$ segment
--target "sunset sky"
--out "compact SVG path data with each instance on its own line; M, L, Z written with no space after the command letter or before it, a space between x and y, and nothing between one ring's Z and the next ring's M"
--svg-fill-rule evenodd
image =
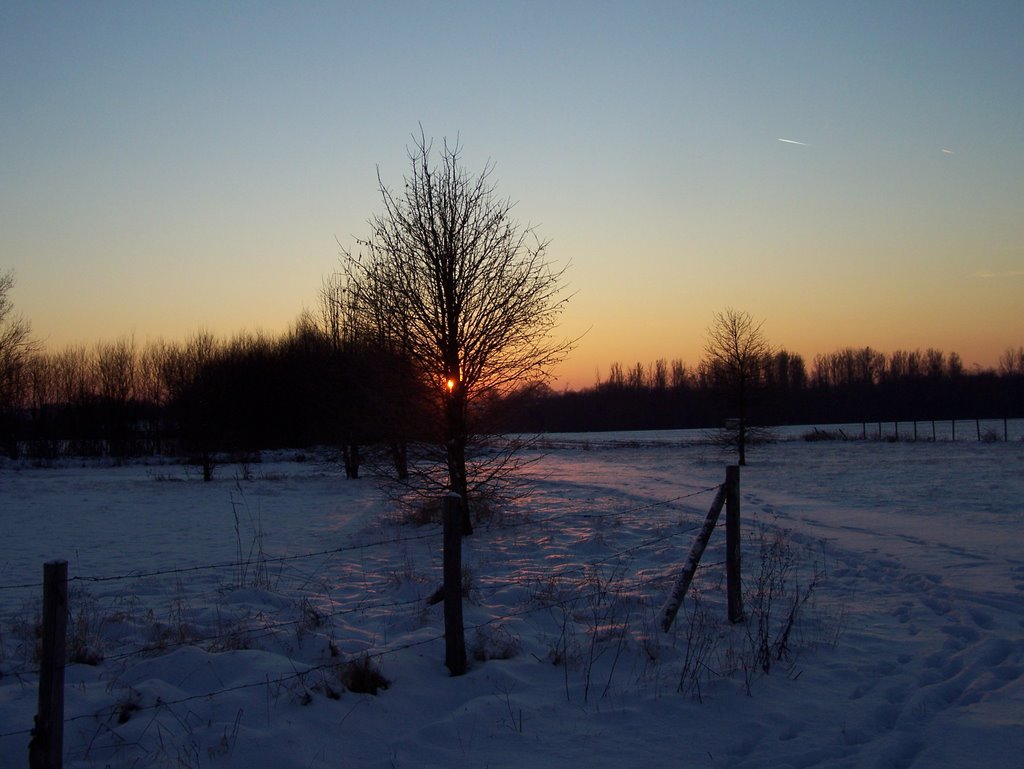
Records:
M53 3L4 1L0 7L0 270L15 272L14 304L41 340L54 347L134 335L136 341L182 338L202 327L224 337L243 330L281 331L316 300L321 281L381 207L376 178L400 186L413 133L460 139L470 172L493 160L499 193L517 201L516 216L550 241L551 260L566 264L572 297L561 329L565 336L585 335L559 373L561 386L588 387L616 360L626 365L666 357L697 363L712 314L729 306L762 318L768 339L808 358L846 345L959 351L966 364L994 365L1002 351L1024 341L1024 2L593 2Z

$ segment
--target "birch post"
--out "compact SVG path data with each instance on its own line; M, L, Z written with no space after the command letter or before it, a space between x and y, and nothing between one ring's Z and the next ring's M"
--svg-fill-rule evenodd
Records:
M661 627L664 633L669 630L681 606L686 593L695 573L702 555L713 532L726 498L726 488L724 484L719 489L713 501L701 530L691 549L690 553L681 573L673 590L661 613Z
M44 588L42 626L42 639L38 699L38 710L29 746L29 769L62 769L63 740L65 652L68 609L67 560L56 560L44 563Z
M443 506L444 544L443 560L445 644L446 649L445 662L452 676L461 676L467 671L462 600L462 567L461 550L462 528L462 497L453 491L445 497Z

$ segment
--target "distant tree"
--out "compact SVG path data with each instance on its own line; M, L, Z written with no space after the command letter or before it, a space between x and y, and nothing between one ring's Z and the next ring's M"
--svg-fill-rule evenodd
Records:
M1017 376L1024 375L1024 346L1015 349L1011 347L1007 348L1002 354L999 359L999 373L1004 376Z
M606 385L612 389L623 389L625 386L625 376L621 364L617 362L613 362L610 367L608 379Z
M638 361L634 366L630 368L627 377L627 387L634 392L638 392L645 389L647 381L643 364Z
M693 376L682 359L674 359L671 363L671 372L670 379L672 389L678 391L688 387Z
M951 352L947 362L947 371L950 378L955 379L963 374L963 363L959 354L955 352Z
M129 454L130 406L136 395L138 372L138 358L133 337L123 337L113 343L98 343L95 354L96 378L99 388L99 400L104 419L106 447L112 456L122 459Z
M214 468L213 453L215 438L213 427L218 405L215 401L215 395L218 389L211 372L210 365L218 354L219 346L212 334L206 331L198 331L183 344L174 344L167 349L162 366L162 377L171 402L171 413L176 419L180 439L184 448L197 454L203 470L204 481L212 481Z
M0 428L7 452L12 458L17 456L17 411L25 394L25 367L35 346L31 336L31 326L25 319L14 314L10 293L14 285L14 275L12 271L0 274Z
M360 297L351 277L343 273L335 273L324 280L321 292L320 321L330 345L332 364L328 373L332 395L327 408L341 451L347 478L358 478L361 459L360 443L377 441L386 445L397 479L403 483L409 480L408 444L423 434L422 416L425 390L411 363L404 336L393 337L379 315L367 313L360 308L366 297ZM430 392L436 392L436 382L430 382Z
M572 344L553 339L551 335L565 305L562 270L553 269L546 256L547 244L537 239L531 226L522 226L511 217L512 202L496 197L489 164L475 177L462 168L460 146L443 143L438 164L433 163L432 146L421 132L409 153L411 169L400 191L392 191L378 178L384 212L370 219L370 236L357 242L361 253L343 253L355 309L407 354L418 380L434 393L433 405L438 425L437 439L444 452L448 488L464 497L464 533L472 530L468 513L470 485L467 468L467 447L479 409L496 396L548 376L548 369L563 358Z
M668 388L669 378L669 370L667 361L663 358L659 358L648 368L648 381L650 389L657 391L664 391Z
M762 331L763 321L756 322L749 313L730 309L715 314L712 325L707 329L705 348L706 359L711 376L724 391L731 407L735 409L735 441L740 465L746 465L746 447L748 436L748 411L751 392L763 379L766 366L772 356L772 349Z

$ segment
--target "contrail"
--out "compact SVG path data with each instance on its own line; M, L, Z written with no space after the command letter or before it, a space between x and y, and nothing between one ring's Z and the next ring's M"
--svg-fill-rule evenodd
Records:
M807 143L799 141L783 138L776 139L781 142L802 146L812 146Z

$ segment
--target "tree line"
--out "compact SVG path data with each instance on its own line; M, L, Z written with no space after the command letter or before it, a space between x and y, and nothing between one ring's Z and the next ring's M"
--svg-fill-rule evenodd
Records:
M350 313L368 311L345 298L353 286L340 273L324 282L320 311L303 313L283 335L241 333L223 340L201 330L183 341L138 343L131 337L50 352L29 341L28 327L8 317L0 378L0 445L8 457L106 456L116 458L168 454L188 455L207 469L216 453L253 454L262 449L335 445L349 475L357 477L366 446L378 447L399 478L409 475L409 444L438 442L446 427L442 400L450 395L447 382L429 382L392 333L384 335ZM958 354L932 349L883 352L870 348L846 348L815 356L809 368L800 354L765 347L753 359L742 400L727 397L731 381L721 359L709 354L694 367L679 359L610 366L608 376L588 389L557 391L538 381L474 403L475 433L546 432L720 427L741 415L753 425L1024 417L1024 347L1006 350L995 369L966 368Z
M183 341L138 343L131 337L50 352L30 345L16 361L9 355L4 367L0 435L4 453L10 457L106 456L115 458L167 454L185 454L204 464L216 453L253 454L261 449L336 445L350 475L358 475L360 447L381 446L400 475L408 472L408 443L433 439L439 427L429 415L442 387L425 387L409 359L391 345L376 344L347 332L351 323L342 317L344 281L325 283L322 313L305 313L279 337L244 332L223 340L201 330ZM1024 417L1024 348L1007 349L994 369L965 368L959 355L934 349L883 352L866 347L846 348L815 356L809 369L801 355L782 349L767 351L751 370L745 402L750 423L760 425ZM608 376L589 388L558 392L543 384L517 388L488 403L488 432L546 432L719 427L738 416L738 402L723 396L726 381L720 364L709 357L692 367L679 359L610 366Z
M404 364L383 352L334 336L318 317L306 313L279 337L244 332L223 340L203 330L180 342L155 341L140 345L129 335L114 341L47 352L32 344L5 369L0 417L0 438L5 455L50 459L62 456L106 456L116 458L165 454L191 455L208 470L214 453L253 454L262 449L335 444L343 454L360 445L389 439L393 421L383 416L375 393L382 391L382 379L399 376ZM415 400L415 386L406 383L405 403ZM412 434L417 423L411 418L402 426Z
M781 349L767 350L755 357L743 401L750 424L762 425L843 423L1024 417L1024 347L1006 349L995 369L965 368L960 355L935 349L897 350L887 353L868 347L848 347L815 356L809 367L800 354ZM519 404L510 428L519 431L559 432L597 430L715 428L740 417L740 400L728 397L729 383L720 361L709 355L693 367L678 359L659 359L651 363L611 364L608 375L589 388L559 392L549 389L535 389L519 394Z

